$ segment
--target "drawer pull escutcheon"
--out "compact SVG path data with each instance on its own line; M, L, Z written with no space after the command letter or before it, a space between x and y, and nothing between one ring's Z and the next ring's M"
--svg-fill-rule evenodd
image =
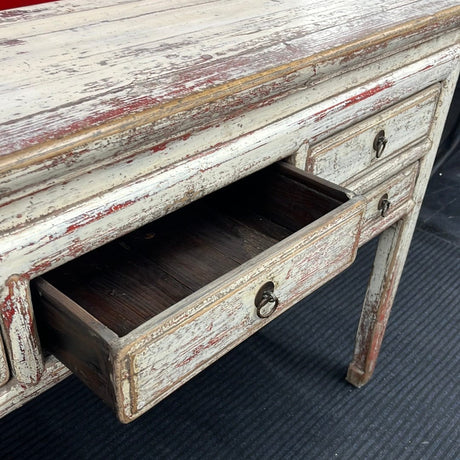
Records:
M381 211L381 215L382 217L386 217L388 214L389 208L390 210L391 203L388 199L388 194L384 194L381 198L378 205L378 209Z
M268 318L276 309L278 305L279 301L274 292L274 286L273 282L267 282L261 287L256 295L255 300L255 304L257 311L257 315L261 318Z
M380 158L381 157L388 142L388 140L385 136L385 130L380 130L375 137L373 144L373 147L376 153L376 158Z

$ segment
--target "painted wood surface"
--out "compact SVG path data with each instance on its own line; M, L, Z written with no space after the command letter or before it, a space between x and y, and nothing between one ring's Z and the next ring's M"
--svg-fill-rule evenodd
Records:
M460 48L454 47L442 51L426 59L340 94L245 135L202 151L210 141L207 136L218 135L219 129L201 132L195 148L199 152L187 157L188 145L194 145L192 138L179 140L169 146L174 163L170 164L168 159L154 161L148 156L138 155L139 163L134 160L135 177L124 178L125 169L129 175L130 166L125 162L114 165L112 172L94 170L85 181L71 182L68 188L47 189L41 200L39 193L25 199L25 209L16 219L23 219L39 210L51 207L49 214L38 220L21 224L5 234L1 242L3 262L0 266L0 276L7 276L11 273L28 273L32 278L87 251L186 204L208 193L294 153L306 139L319 140L335 130L346 127L377 110L444 78L451 71ZM112 175L121 179L122 184L86 199L84 190L98 190ZM54 209L59 206L58 195L65 204L67 195L73 199L76 194L79 202L58 212ZM149 161L152 172L142 175L136 168L141 167ZM245 123L249 124L263 113L246 114ZM18 246L17 241L25 242L24 246ZM155 171L156 163L163 167ZM17 207L17 201L10 205ZM43 207L46 200L49 204Z
M51 335L53 351L92 388L99 394L110 385L116 393L116 400L112 402L121 420L126 422L138 416L186 380L267 323L257 316L254 299L259 287L268 281L273 281L280 304L271 319L350 265L354 259L358 245L364 202L361 198L354 198L314 222L193 293L117 340L114 333L43 280L36 283L42 299L40 309L46 337ZM93 379L85 369L84 362L92 363L91 358L97 355L96 361L87 369L101 369L98 362L113 363L113 370L107 370L105 379L101 384L100 373ZM79 351L88 338L93 343L82 361ZM95 337L110 346L96 347ZM289 221L289 214L285 211L279 218ZM111 356L111 359L99 359L103 356ZM67 340L58 339L63 333ZM75 345L65 349L66 343ZM294 172L302 178L300 172Z
M125 335L151 318L244 263L336 208L350 198L341 190L334 191L327 185L321 190L317 179L308 181L308 175L301 173L299 180L293 170L282 163L264 169L213 194L149 224L117 240L43 275L45 279L121 337Z
M10 374L8 364L6 352L4 347L3 340L0 333L0 386L4 385L9 379Z
M389 179L380 184L364 195L367 201L362 231L360 238L360 245L364 244L395 222L398 215L398 211L406 202L412 198L413 191L420 166L416 163L406 169L396 174ZM385 216L381 216L381 211L378 207L380 200L386 194L391 205Z
M39 339L37 332L29 287L29 281L27 277L21 277L13 275L6 281L5 286L0 290L2 305L1 314L3 334L10 357L12 369L17 381L23 384L35 384L40 380L44 367L43 359Z
M400 280L419 212L439 143L451 100L460 72L460 63L457 61L457 68L442 84L442 90L434 118L434 122L430 133L431 149L420 161L420 171L412 195L414 205L405 216L392 227L383 232L380 238L371 276L368 286L357 331L353 357L348 369L347 380L354 385L359 387L367 383L373 374Z
M124 406L130 403L131 411L130 418L139 415L212 362L267 323L254 314L254 299L258 289L269 279L275 284L275 293L280 300L280 304L272 319L341 271L354 260L353 247L349 236L355 237L358 219L355 213L354 218L341 222L341 230L324 236L321 240L288 253L256 268L257 274L240 274L235 286L229 287L234 293L225 289L230 295L217 295L209 290L196 317L181 328L167 333L149 343L148 338L143 338L146 347L138 350L130 356L130 366L134 373L135 377L122 383L130 385L130 393L124 392Z
M23 21L7 12L2 13L0 28L2 44L2 68L9 72L1 77L8 104L2 106L0 138L4 141L0 149L5 170L28 157L41 156L33 147L47 143L57 146L56 140L102 125L151 109L157 111L167 104L190 98L192 106L203 105L203 98L193 97L204 92L214 99L235 92L235 84L245 89L256 86L263 80L289 75L312 57L333 49L343 51L341 47L367 39L376 42L379 33L405 24L408 29L428 29L431 34L441 24L445 29L453 26L459 20L450 8L459 6L454 0L424 1L403 0L395 1L372 0L364 4L356 0L326 3L317 0L306 5L302 2L284 0L276 2L259 0L248 5L240 0L208 1L205 8L189 1L176 3L172 12L168 3L143 1L113 4L108 0L95 8L92 2L84 1L80 11L64 13L66 6L72 9L73 2L63 1L42 6L50 13L36 19L25 11ZM56 21L54 8L62 12ZM12 153L32 149L19 155Z
M71 374L69 370L60 362L55 357L51 356L46 359L44 371L42 377L38 383L34 385L30 385L26 386L20 383L13 377L5 385L0 388L0 418L20 407L30 400L38 396Z
M440 88L438 86L426 90L409 99L358 124L333 136L322 142L311 147L306 163L305 170L337 183L342 184L371 166L377 166L377 163L384 163L389 158L408 146L421 140L428 136L438 97ZM374 140L378 133L384 131L387 143L381 156L377 158L374 146Z
M90 172L94 175L98 170L95 165L103 166L119 164L123 171L133 162L133 158L148 155L150 161L144 163L147 172L151 170L157 162L164 163L166 156L171 164L179 159L173 154L177 146L175 141L191 137L200 141L205 137L209 140L201 148L206 149L250 132L271 122L293 113L307 106L311 106L335 94L340 94L363 80L360 71L352 61L345 63L339 58L331 58L326 64L324 75L320 76L316 65L301 72L315 73L322 85L314 91L309 90L316 81L304 82L304 78L280 79L271 83L280 95L275 96L262 84L258 88L240 92L229 98L221 98L212 103L204 101L200 108L189 113L178 112L160 120L148 112L124 122L116 131L105 132L101 127L92 131L88 139L75 145L63 140L59 144L59 151L55 151L52 158L33 164L27 163L22 166L0 174L0 203L7 206L15 201L19 208L20 198L31 199L41 190L51 190L59 184L67 183L76 177ZM399 62L411 63L425 58L436 51L447 47L458 40L458 30L431 37L429 46L410 46L409 40L399 43L401 49L390 51L388 41L385 47L385 56L375 65L366 66L366 80L375 79L400 67ZM52 208L46 200L41 206L28 205L28 211L44 208L42 215L49 211L57 212L60 207L71 204L63 192L56 203L58 208ZM6 207L2 210L7 215L11 214L10 227L14 227L28 216L22 212L9 213ZM78 197L84 199L80 188L73 186L68 195L73 195L79 190ZM189 156L200 151L196 142L187 145L195 149ZM203 125L213 129L203 134ZM116 174L120 184L124 175ZM244 115L250 106L251 117ZM133 177L132 172L127 174L126 181ZM200 138L196 138L196 131L202 132ZM106 178L99 183L112 182ZM355 116L363 118L357 110ZM98 178L94 177L92 181L97 182ZM25 162L26 156L20 155ZM386 106L382 100L382 109Z

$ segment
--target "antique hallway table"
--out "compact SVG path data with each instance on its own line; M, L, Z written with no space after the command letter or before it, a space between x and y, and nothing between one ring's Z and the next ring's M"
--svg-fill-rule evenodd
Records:
M379 241L347 377L356 387L367 383L373 371L459 71L460 4L452 0L335 1L145 0L64 0L0 12L0 296L1 318L0 355L0 414L5 415L73 372L113 408L122 422L132 421L216 359L350 265L359 246L378 235Z

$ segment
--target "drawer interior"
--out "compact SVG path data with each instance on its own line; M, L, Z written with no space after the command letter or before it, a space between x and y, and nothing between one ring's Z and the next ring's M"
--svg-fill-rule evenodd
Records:
M349 200L343 189L334 187L287 164L280 162L199 200L56 269L42 277L121 337L127 334L154 316L225 274Z

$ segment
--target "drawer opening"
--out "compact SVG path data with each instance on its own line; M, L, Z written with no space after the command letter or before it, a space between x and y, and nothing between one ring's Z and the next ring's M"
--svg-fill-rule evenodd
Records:
M365 204L364 199L328 182L305 173L286 163L279 163L251 175L62 266L32 282L36 294L33 299L39 333L44 348L48 349L110 406L115 409L120 420L126 423L139 416L180 385L351 264L356 254ZM260 316L255 302L262 286L271 285L277 306L266 316Z
M191 294L254 257L349 200L344 190L304 173L285 163L280 163L253 174L168 215L72 261L44 275L43 278L118 335L122 337L155 316Z

